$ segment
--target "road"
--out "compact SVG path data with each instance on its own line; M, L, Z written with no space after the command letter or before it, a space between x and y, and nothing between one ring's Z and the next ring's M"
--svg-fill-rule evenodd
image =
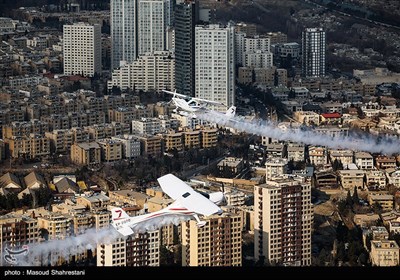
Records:
M183 178L190 178L194 176L195 176L195 174L199 173L210 166L217 163L218 162L222 160L226 156L223 156L216 159L209 161L209 164L205 165L202 165L196 168L191 170L183 171L181 173Z
M350 17L364 21L366 21L373 24L385 27L394 28L398 30L400 30L400 27L392 25L377 21L364 18L360 17L337 10L327 8L327 7L314 2L310 0L302 0L302 2L313 5L320 8L324 8L325 10L329 10L333 12L338 13L344 16Z

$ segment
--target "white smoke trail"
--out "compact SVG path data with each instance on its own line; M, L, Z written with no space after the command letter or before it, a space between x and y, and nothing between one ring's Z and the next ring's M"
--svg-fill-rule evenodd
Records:
M115 241L119 238L124 238L124 236L122 235L111 226L110 228L98 230L93 229L89 229L82 234L75 236L71 236L64 239L45 241L47 242L29 244L29 252L27 256L18 258L18 266L38 266L57 265L57 262L60 257L65 260L70 260L70 257L78 255L90 250L94 252L98 244L109 244ZM177 225L192 218L192 216L174 215L166 216L153 218L138 224L132 228L135 234L159 229L163 226L172 224Z
M394 154L400 152L400 143L398 139L393 137L384 137L380 139L376 137L363 135L355 136L339 136L333 137L315 131L296 129L291 129L283 130L273 123L268 121L248 121L235 117L231 118L221 113L214 111L210 111L206 113L196 113L197 117L206 121L218 124L219 125L236 129L243 132L274 138L280 140L289 140L306 144L321 146L338 149L348 149L362 151L366 151L374 153Z

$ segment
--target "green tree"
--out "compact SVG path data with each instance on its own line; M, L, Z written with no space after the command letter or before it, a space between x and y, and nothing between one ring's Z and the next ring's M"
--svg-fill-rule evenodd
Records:
M357 191L357 187L354 187L353 196L352 195L352 200L354 204L358 204L359 203L359 199Z
M33 198L31 194L26 194L24 193L21 200L20 201L21 205L23 206L27 206L28 208L32 208L33 200Z
M351 195L350 190L348 190L346 200L346 204L350 209L353 205L353 200Z
M174 253L167 248L167 247L163 245L163 246L160 247L160 265L163 266L169 266L174 264Z

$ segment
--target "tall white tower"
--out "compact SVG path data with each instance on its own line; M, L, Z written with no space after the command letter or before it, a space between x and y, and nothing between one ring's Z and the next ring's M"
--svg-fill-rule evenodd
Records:
M322 28L307 28L302 34L302 72L305 77L321 77L325 76L325 72L326 46L326 35Z
M226 26L211 24L212 25L198 26L195 27L195 97L221 102L228 106L234 105L235 95L235 49L234 26L230 25ZM225 109L221 107L216 109L221 111Z
M63 25L63 41L64 63L64 74L69 75L75 75L92 76L96 73L100 74L102 69L101 62L101 27L97 24L91 25L87 23L80 22L72 25Z
M172 25L173 18L172 13L172 0L138 0L138 54L140 55L149 52L166 50L166 31L168 26Z
M125 61L128 63L132 63L137 57L137 23L137 0L111 0L110 7L111 30L112 48L112 54L111 63L112 69L118 68L120 65L120 61Z

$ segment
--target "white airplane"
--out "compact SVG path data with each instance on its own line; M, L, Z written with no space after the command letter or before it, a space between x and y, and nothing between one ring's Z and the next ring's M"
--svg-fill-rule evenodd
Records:
M166 93L173 95L172 101L176 107L175 111L180 114L184 116L189 116L192 118L196 118L195 112L201 111L205 112L207 110L207 106L211 105L220 106L227 106L220 102L214 101L193 97L178 93L175 91L162 90ZM236 106L232 106L228 108L225 114L230 117L234 116L236 112Z
M198 214L206 216L222 213L222 209L216 205L224 202L224 196L223 192L214 192L207 195L202 193L197 192L184 182L172 174L167 174L157 179L163 191L175 201L165 208L158 211L138 216L131 217L121 208L116 207L111 210L112 214L112 226L123 235L126 236L133 234L136 227L142 225L152 219L165 216L169 216L173 217L180 216L191 216L196 219L198 227L205 226L206 222L199 219Z

